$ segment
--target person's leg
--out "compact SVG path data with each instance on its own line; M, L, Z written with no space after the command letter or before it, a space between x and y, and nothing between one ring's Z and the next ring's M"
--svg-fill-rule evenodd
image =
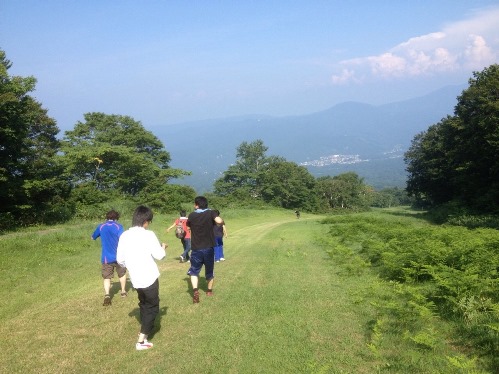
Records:
M121 287L121 295L122 297L126 297L127 296L126 287L126 268L125 268L118 264L116 264L116 269L119 279Z
M192 275L191 276L191 283L193 290L197 290L198 288L198 276Z
M136 345L136 350L143 350L148 349L153 347L153 344L147 341L147 337L148 333L144 333L143 326L144 316L147 316L147 303L148 303L146 291L148 289L139 288L136 289L139 301L139 312L140 310L139 316L141 323L141 328L138 337Z
M187 273L190 277L191 283L193 290L193 303L199 303L198 279L199 273L201 269L203 262L203 255L202 250L196 250L191 252L191 265Z
M140 289L139 303L141 323L141 328L139 336L139 343L141 338L147 339L146 338L152 331L154 327L155 319L159 311L159 282L157 278L156 281L150 286L146 288Z
M119 278L121 287L121 296L126 296L126 279L126 273L125 275Z
M212 296L213 294L213 290L214 278L210 278L212 279L208 280L207 284L208 290L207 288L206 295L208 296Z
M182 256L183 260L186 261L189 259L189 255L188 253L190 248L189 247L190 239L184 239L186 238L182 239L183 248L184 250L181 256Z
M213 294L214 274L214 248L211 248L204 250L205 254L204 259L205 271L205 275L207 282L207 296L211 296Z
M183 251L181 255L180 256L180 262L184 262L185 260L184 254L185 248L185 239L184 238L180 239L180 240L183 247Z
M220 255L220 261L225 261L223 247L223 239L224 238L220 237L218 242L217 243L219 247Z
M221 246L222 242L222 238L220 237L215 237L216 246L214 248L214 253L215 261L218 262L220 261L223 256Z
M103 305L104 306L110 306L111 304L110 290L111 286L111 279L113 275L113 268L111 265L107 264L102 264L102 268L101 272L103 279L103 283L105 294Z
M191 238L187 239L186 240L186 259L189 260L190 258L189 252L191 251Z
M220 248L221 247L217 244L214 248L214 256L215 262L219 262L221 257Z
M104 282L104 287L105 295L109 295L110 293L111 279L105 279L103 280Z

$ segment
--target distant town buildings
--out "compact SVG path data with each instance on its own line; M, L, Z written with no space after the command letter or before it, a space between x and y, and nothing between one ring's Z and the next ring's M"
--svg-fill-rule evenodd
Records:
M368 159L361 159L359 155L339 155L335 155L323 156L316 160L308 161L300 163L301 166L313 166L317 167L326 166L334 164L354 164L362 162L368 162Z

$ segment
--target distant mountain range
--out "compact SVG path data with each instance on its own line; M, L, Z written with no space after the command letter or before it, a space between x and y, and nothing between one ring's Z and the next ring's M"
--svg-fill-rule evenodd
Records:
M355 102L347 102L336 105L329 109L315 113L297 116L276 117L257 115L180 123L173 125L149 128L163 143L172 156L171 166L191 171L193 175L173 182L190 185L199 193L211 191L214 183L235 159L237 147L244 141L251 142L260 138L268 148L267 155L281 156L288 160L306 166L313 176L334 175L353 170L369 184L378 189L388 187L404 187L406 180L405 166L403 156L415 135L449 115L453 115L458 96L467 87L463 85L446 87L422 97L378 106Z

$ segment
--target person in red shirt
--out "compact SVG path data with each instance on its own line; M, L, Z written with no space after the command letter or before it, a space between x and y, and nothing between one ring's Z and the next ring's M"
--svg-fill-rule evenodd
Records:
M180 213L180 217L176 219L170 227L168 227L166 231L168 232L175 227L181 223L185 233L184 237L180 239L183 247L183 252L180 256L180 262L184 262L189 260L189 252L191 249L191 234L190 229L187 225L186 211L182 210Z

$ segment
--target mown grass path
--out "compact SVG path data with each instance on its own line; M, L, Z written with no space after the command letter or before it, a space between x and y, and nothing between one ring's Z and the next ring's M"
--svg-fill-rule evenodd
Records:
M50 261L43 262L44 269L34 269L27 254L22 266L17 264L16 281L0 280L0 298L8 304L8 296L17 307L3 314L0 331L4 338L0 344L0 367L9 368L10 372L65 373L117 372L134 373L375 373L377 365L366 344L366 328L368 313L357 304L358 290L370 280L351 277L338 277L334 263L316 241L329 228L319 223L320 217L303 215L299 220L290 214L276 211L257 211L225 216L230 236L225 241L225 262L216 265L215 295L208 299L202 291L201 304L193 305L187 274L188 264L179 263L175 258L181 253L179 241L163 230L170 224L170 218L154 221L152 230L169 243L168 258L159 264L161 272L160 283L161 313L158 319L159 329L151 339L156 344L152 350L137 352L133 346L139 326L136 293L131 291L125 300L115 296L111 307L102 307L102 285L99 262L100 244L89 240L94 223L84 226L77 236L59 237L62 247L79 246L77 251L51 254ZM2 277L8 277L9 252L1 251ZM37 250L43 252L43 244L57 239L55 232L47 232ZM206 285L201 277L201 290ZM18 287L13 293L11 287Z

